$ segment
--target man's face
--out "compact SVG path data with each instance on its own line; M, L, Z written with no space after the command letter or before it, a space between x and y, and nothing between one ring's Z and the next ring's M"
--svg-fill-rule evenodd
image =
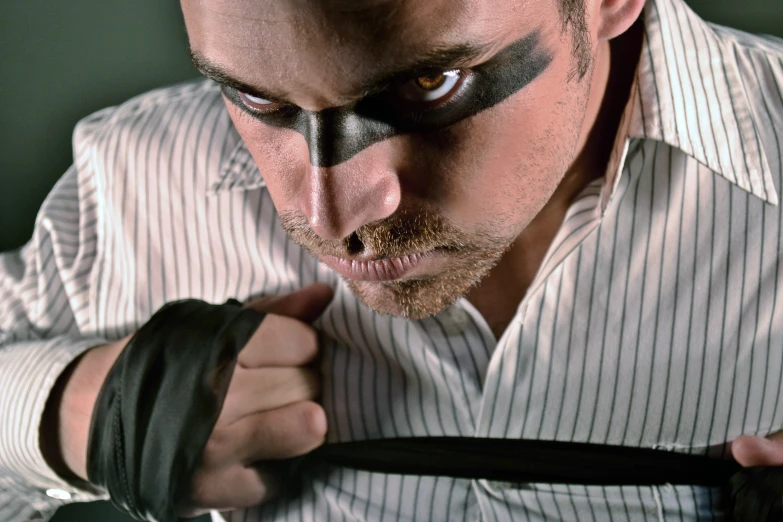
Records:
M343 275L356 296L379 312L418 318L434 314L448 306L486 275L549 199L576 155L587 102L591 73L582 81L575 80L571 38L564 34L555 0L185 0L182 4L193 53L205 74L221 79L230 116L259 167L285 228L294 240Z

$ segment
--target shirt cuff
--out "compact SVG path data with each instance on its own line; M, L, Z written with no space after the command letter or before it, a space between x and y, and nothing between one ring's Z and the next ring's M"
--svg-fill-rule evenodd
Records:
M0 419L4 419L0 431L0 476L4 476L30 492L24 496L39 504L36 509L45 508L44 503L52 507L71 502L81 502L105 499L109 496L86 483L72 483L59 476L47 463L41 450L39 431L44 410L51 391L63 370L76 358L90 348L107 343L101 338L78 339L59 337L53 340L16 343L0 348Z
M223 514L220 512L216 510L212 510L211 512L210 510L210 516L211 522L226 522L226 518L224 518Z

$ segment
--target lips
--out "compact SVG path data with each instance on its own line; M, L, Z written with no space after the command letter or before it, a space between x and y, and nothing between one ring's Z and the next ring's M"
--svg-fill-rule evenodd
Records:
M360 281L389 281L403 278L417 266L426 255L419 253L397 257L374 260L358 260L326 255L322 257L323 261L340 274L349 279Z

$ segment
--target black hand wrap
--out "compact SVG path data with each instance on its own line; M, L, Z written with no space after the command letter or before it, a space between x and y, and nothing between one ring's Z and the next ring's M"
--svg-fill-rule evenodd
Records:
M107 489L115 506L138 520L169 522L176 520L176 507L189 498L191 482L222 406L239 352L261 322L265 314L242 308L237 301L215 306L194 299L167 304L138 331L117 360L101 390L91 421L87 460L88 480ZM378 472L459 477L519 482L620 485L682 484L729 487L734 522L767 522L783 520L783 468L740 468L736 463L649 449L544 441L447 437L359 441L325 445L305 457L274 462L281 477L296 474L285 481L294 485L310 465L330 464Z
M134 335L112 368L101 390L92 416L87 453L87 471L89 481L108 490L114 505L136 519L160 522L176 521L176 509L180 503L188 501L192 479L201 459L204 449L217 421L239 353L264 318L262 313L241 307L240 302L232 300L222 305L213 305L197 300L184 300L165 305Z

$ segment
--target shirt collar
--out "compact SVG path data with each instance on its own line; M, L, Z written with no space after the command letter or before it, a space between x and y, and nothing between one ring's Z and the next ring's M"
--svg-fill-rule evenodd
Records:
M628 118L627 137L658 140L681 150L725 179L770 204L778 205L778 197L767 157L760 138L760 126L751 108L741 72L746 66L734 40L722 34L700 18L681 0L651 0L645 7L645 37L634 89L624 116Z
M617 184L628 149L628 138L642 138L658 140L678 148L732 183L765 201L777 206L778 198L756 120L751 108L740 73L741 65L735 42L720 36L681 0L651 0L645 7L645 39L634 85L618 131L615 149L608 167L606 183L601 206L605 208ZM218 180L211 187L211 194L266 187L263 177L244 143L232 125L231 130L237 143L222 164Z

